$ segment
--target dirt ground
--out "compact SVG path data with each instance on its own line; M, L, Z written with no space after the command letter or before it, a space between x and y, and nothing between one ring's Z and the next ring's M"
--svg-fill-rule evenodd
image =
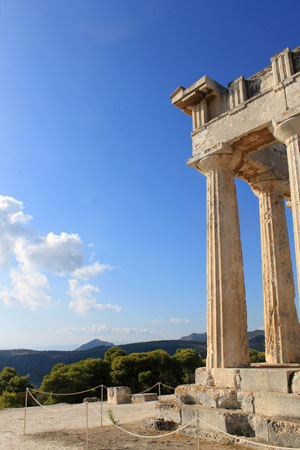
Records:
M84 429L75 431L67 430L62 430L55 432L40 433L33 436L28 436L28 439L32 440L37 444L39 444L41 449L46 445L52 444L54 449L58 445L63 445L65 449L80 449L87 448L90 450L123 450L127 449L136 450L142 449L163 450L180 450L197 449L198 444L196 439L176 434L168 437L146 439L142 439L129 435L110 426L108 427L89 429L88 438L88 447L86 445L87 439L86 432ZM198 447L202 450L220 450L239 449L241 450L245 447L229 444L221 444L200 439ZM166 432L153 431L153 432L141 430L141 424L126 424L126 430L139 434L156 436L165 434Z
M25 408L0 410L0 450L67 450L72 449L101 450L123 450L127 449L140 450L146 449L161 450L170 450L175 449L180 450L197 449L197 440L176 434L157 439L153 437L168 432L150 431L144 431L141 426L143 419L155 417L155 406L157 402L153 401L148 403L116 405L111 406L104 402L101 408L101 402L88 405L88 446L86 446L86 405L82 403L75 405L62 404L45 407L31 407L26 409L26 427L24 431ZM222 444L205 440L200 440L200 450L214 450L243 449L242 445ZM125 429L143 435L152 435L151 439L135 437L114 428L109 420L111 414L118 424ZM100 427L101 421L101 410L103 414L103 428Z

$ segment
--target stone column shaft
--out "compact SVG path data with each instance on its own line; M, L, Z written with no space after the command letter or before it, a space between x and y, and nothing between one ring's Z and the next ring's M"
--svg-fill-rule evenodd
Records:
M221 155L207 157L200 167L207 177L207 367L212 368L235 367L244 367L249 365L249 354L247 330L247 322L242 255L237 200L233 172L230 165L226 166ZM215 160L222 165L214 164ZM226 155L225 161L231 155Z
M289 175L293 221L295 249L298 284L298 292L300 292L300 116L298 115L290 118L272 128L273 134L278 140L286 145L287 151Z
M273 180L257 183L255 191L259 198L260 218L263 286L265 335L265 346L266 362L270 364L279 364L295 362L300 362L300 329L294 300L295 296L292 266L283 197L278 191L284 182Z

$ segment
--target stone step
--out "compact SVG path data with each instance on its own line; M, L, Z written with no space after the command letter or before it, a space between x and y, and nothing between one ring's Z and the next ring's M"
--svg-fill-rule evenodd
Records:
M193 404L200 405L212 408L220 409L241 410L248 413L255 413L273 417L291 418L300 419L300 396L296 394L276 392L258 392L244 391L236 389L225 388L207 387L196 385L183 385L176 388L176 399L179 404Z
M201 435L219 440L226 439L226 436L221 434L217 430L233 435L244 437L254 438L260 442L264 442L273 445L280 445L297 449L300 447L300 421L294 419L268 418L262 415L245 413L245 412L220 409L212 409L197 405L183 405L181 413L182 415L182 425L189 424L194 418L199 418L199 430ZM192 426L182 431L183 434L187 434L196 437L197 431L196 421Z
M275 366L277 367L269 367L264 364L258 364L248 368L219 368L215 369L201 368L196 369L195 376L195 382L197 385L213 387L239 389L243 391L270 392L279 392L286 393L291 392L300 394L300 366L296 364L285 367Z

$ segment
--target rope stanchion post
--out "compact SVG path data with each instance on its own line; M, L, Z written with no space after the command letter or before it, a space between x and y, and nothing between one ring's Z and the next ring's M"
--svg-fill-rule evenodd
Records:
M197 418L197 424L196 422L197 428L197 450L200 450L200 446L199 433L199 418Z
M158 383L159 391L159 398L161 395L161 382Z
M101 418L100 425L102 429L103 421L103 385L101 385Z
M88 431L88 401L86 401L86 450L88 450L88 442L89 438Z
M25 402L24 417L24 428L23 433L25 436L26 432L26 426L27 412L28 396L28 388L26 388L25 398Z

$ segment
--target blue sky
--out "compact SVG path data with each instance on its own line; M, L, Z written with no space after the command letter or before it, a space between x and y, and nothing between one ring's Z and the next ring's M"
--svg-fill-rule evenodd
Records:
M180 85L188 86L206 74L225 86L240 75L249 76L271 63L269 58L286 47L294 48L299 45L299 1L270 1L243 3L239 1L125 0L0 0L0 81L1 158L0 171L0 348L67 346L98 338L118 343L162 339L174 339L193 332L204 332L206 324L206 224L205 211L206 197L205 176L186 166L186 159L191 156L191 119L172 106L168 95ZM262 328L263 322L258 201L245 183L237 181L244 262L249 329ZM291 230L291 213L287 210L288 222Z

